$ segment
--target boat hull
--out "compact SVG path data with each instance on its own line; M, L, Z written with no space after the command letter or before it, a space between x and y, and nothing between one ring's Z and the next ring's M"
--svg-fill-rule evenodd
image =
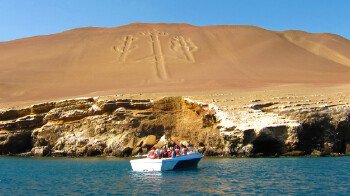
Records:
M198 153L195 153L195 154L180 156L174 158L156 159L149 159L149 158L133 160L130 161L132 168L135 171L142 171L140 172L149 171L163 171L178 170L190 168L196 168L199 162L203 157L203 155Z

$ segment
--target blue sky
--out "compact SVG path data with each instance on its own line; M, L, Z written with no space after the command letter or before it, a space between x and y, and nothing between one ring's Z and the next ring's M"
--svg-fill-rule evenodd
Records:
M341 35L349 39L350 37L350 1L346 0L243 0L214 0L212 1L206 0L114 0L5 0L0 0L0 41L4 41L37 35L50 34L74 28L90 26L105 27L110 27L122 25L134 22L157 22L180 23L187 23L195 25L214 25L227 24L254 25L273 30L284 30L293 29L304 30L310 32L328 32Z

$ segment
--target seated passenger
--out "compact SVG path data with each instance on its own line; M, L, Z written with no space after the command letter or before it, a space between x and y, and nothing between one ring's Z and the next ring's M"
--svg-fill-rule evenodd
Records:
M164 149L164 147L162 147L160 151L160 157L158 158L165 158Z
M165 146L162 152L163 154L163 158L168 158L168 152L166 147Z
M182 154L185 155L187 155L187 152L188 150L186 146L184 146L182 150Z
M179 146L177 146L174 151L175 151L177 157L178 156L180 155L180 150Z
M159 149L157 149L154 151L154 155L155 159L158 159L160 157L160 153Z
M176 149L172 151L172 158L174 158L178 155L176 155L176 150L175 152Z
M171 158L171 152L169 148L167 151L168 158Z
M155 159L155 149L157 148L153 147L152 148L147 157L151 159Z

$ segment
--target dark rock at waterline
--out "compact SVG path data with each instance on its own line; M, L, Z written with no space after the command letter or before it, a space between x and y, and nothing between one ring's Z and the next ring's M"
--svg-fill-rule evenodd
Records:
M16 154L25 152L30 151L32 147L32 143L31 132L29 131L0 131L0 154Z
M34 156L40 156L38 157L47 156L50 154L50 148L47 146L43 146L39 147L36 147L32 148L30 153Z
M281 155L283 156L292 157L296 156L297 157L306 155L305 154L305 152L304 151L300 151L296 150L297 151L293 151L287 152Z
M350 143L349 143L344 146L346 146L345 153L345 154L349 155L350 153Z

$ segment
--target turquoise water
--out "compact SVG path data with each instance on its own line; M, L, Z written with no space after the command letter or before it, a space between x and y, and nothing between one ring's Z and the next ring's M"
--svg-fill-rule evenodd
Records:
M159 173L138 173L132 171L127 159L98 158L93 159L55 158L34 158L0 157L0 195L82 195L110 195L119 194L123 195L156 194L166 195L171 194L200 194L204 195L211 194L247 194L278 195L283 194L306 195L350 195L350 157L322 158L270 158L248 159L204 158L199 164L198 169L186 171L174 171Z

